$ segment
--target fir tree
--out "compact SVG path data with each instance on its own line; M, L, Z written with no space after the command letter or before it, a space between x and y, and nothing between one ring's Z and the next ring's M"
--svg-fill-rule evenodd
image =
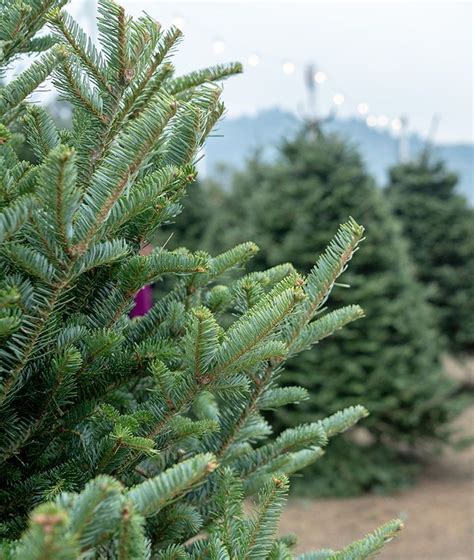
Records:
M326 307L333 312L340 306L361 303L366 316L323 344L291 361L282 377L285 383L302 385L310 391L310 398L299 406L275 411L275 420L281 429L300 421L310 421L353 403L362 403L371 410L363 445L357 447L350 439L334 441L327 459L311 467L314 491L321 494L354 494L363 490L389 488L407 483L415 466L398 458L394 449L419 449L430 441L445 440L449 431L448 422L463 404L452 395L456 387L439 372L438 336L434 328L431 311L425 300L424 290L415 280L405 244L382 193L367 174L357 153L343 140L323 133L318 126L310 124L294 139L283 144L279 159L274 163L265 163L258 159L251 161L245 171L236 174L224 211L213 225L212 238L225 244L239 242L244 235L256 239L261 249L255 260L258 266L272 266L290 259L303 273L311 270L313 256L327 244L331 232L348 214L364 223L367 229L367 237L354 262L341 281L351 288L337 287Z
M416 274L427 289L429 298L438 312L440 330L447 340L449 350L457 354L474 352L474 211L468 205L464 197L456 192L457 176L446 170L442 162L438 161L431 162L428 156L423 156L417 161L396 166L390 170L390 181L388 193L396 214L402 223L404 233L409 240L410 250L416 264Z
M157 242L167 242L172 248L185 247L192 250L212 247L213 243L210 237L212 234L210 226L216 214L221 210L226 195L221 191L220 185L212 180L198 180L190 186L182 200L182 211L173 221L158 232Z
M59 43L0 92L1 125L0 260L2 266L0 332L0 532L0 554L7 559L147 558L272 559L292 558L289 540L275 540L276 523L287 489L287 475L317 459L329 439L368 414L362 406L351 407L319 421L286 430L273 442L263 442L272 430L260 413L265 410L304 400L308 394L300 387L277 387L286 358L361 315L358 305L321 315L321 307L363 237L363 228L352 219L345 223L305 278L287 264L241 277L229 288L218 283L225 272L247 261L257 250L249 241L212 258L204 252L168 251L160 246L149 256L138 252L160 226L174 216L183 191L194 178L197 151L223 111L216 82L241 70L237 63L176 76L169 56L182 34L175 28L165 31L147 15L132 21L112 0L99 1L100 51L56 1L2 3L2 45L6 64L13 59L12 41L18 54L37 44L30 31L45 15L56 36L40 44ZM27 105L25 98L51 73L56 86L74 107L72 130L59 130L43 107ZM302 558L361 559L372 555L401 528L396 520L340 552L320 551ZM127 316L138 288L167 274L176 276L175 286L143 317L132 320ZM9 126L22 115L38 164L18 160ZM242 513L242 496L255 493L259 495L255 515L247 519ZM221 323L221 314L230 309L238 316L228 327ZM201 530L208 535L191 544L183 544Z

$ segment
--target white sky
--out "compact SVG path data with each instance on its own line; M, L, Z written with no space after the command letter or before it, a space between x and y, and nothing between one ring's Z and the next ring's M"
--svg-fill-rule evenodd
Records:
M241 60L245 66L245 74L226 82L224 97L230 116L253 113L259 110L276 106L294 111L301 110L306 100L303 73L305 63L313 61L329 78L319 89L318 108L322 113L330 107L334 93L344 93L345 101L340 110L342 115L356 114L356 105L363 101L369 104L371 114L393 116L408 115L410 129L426 135L432 115L436 113L442 117L436 140L446 142L473 142L473 56L472 51L473 3L466 1L382 1L373 2L345 1L301 1L249 0L237 2L222 0L217 2L150 0L119 0L131 14L138 14L144 10L167 26L177 17L185 18L185 38L175 59L179 72L230 60ZM94 0L72 0L70 10L85 27L93 12ZM292 61L297 68L289 77L282 72L282 63ZM226 45L222 54L213 53L213 42L223 40ZM259 66L251 67L246 63L253 52L260 56Z

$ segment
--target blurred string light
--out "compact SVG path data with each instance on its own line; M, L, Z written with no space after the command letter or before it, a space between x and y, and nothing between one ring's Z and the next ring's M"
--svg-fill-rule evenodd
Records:
M285 75L290 75L294 74L296 70L296 66L293 62L289 61L287 61L282 64L282 70Z
M314 75L314 81L318 84L322 84L327 80L327 76L324 72L320 71L317 71Z
M260 58L258 54L254 53L248 57L248 64L253 67L257 66L260 62Z
M378 115L369 114L369 103L362 101L354 105L357 112L360 116L364 118L366 125L371 128L377 127L384 128L389 127L394 132L399 133L403 127L402 119L396 117L392 118L386 115ZM295 74L298 66L304 66L304 61L284 60L280 61L280 68L284 75L291 76ZM211 47L214 54L219 55L223 54L226 49L226 44L221 38L216 38L211 43ZM318 70L313 74L313 79L316 84L321 85L327 82L333 82L333 79L329 77L323 70ZM248 55L247 62L250 67L256 67L262 63L262 55L254 52ZM333 95L332 99L333 105L340 106L347 104L346 94L339 92ZM177 15L173 18L172 22L178 29L183 30L186 26L186 19L181 15ZM263 58L269 58L278 59L272 53L264 53Z
M366 122L367 126L372 128L373 127L377 126L377 117L373 116L374 115L370 115L366 118Z
M357 105L357 110L360 115L365 115L368 113L369 109L369 105L365 102L362 102Z
M395 132L399 132L402 128L402 122L400 118L393 118L391 122L391 127Z

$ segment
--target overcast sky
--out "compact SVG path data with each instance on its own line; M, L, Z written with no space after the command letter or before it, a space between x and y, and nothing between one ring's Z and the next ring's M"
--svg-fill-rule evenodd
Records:
M328 110L335 94L344 94L345 99L339 110L342 115L355 115L358 103L366 102L372 115L394 117L402 115L408 116L410 129L426 135L432 115L442 116L436 140L447 142L473 142L473 69L472 50L473 6L471 2L383 1L372 2L346 1L262 1L219 2L148 0L118 0L133 14L137 15L144 10L167 26L179 17L186 36L176 56L177 69L183 72L198 67L230 60L241 60L245 66L245 73L226 82L224 97L230 116L253 113L259 110L276 106L294 111L303 111L307 99L303 77L304 66L311 61L328 77L318 88L318 110L322 113ZM72 11L83 23L89 18L94 0L72 0ZM281 68L286 61L294 64L295 72L287 76ZM258 55L258 65L251 67L248 63L250 55Z

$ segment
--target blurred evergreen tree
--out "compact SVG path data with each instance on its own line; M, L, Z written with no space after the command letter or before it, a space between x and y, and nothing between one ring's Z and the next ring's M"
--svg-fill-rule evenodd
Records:
M308 124L296 138L283 144L279 160L272 164L253 159L245 171L236 174L225 208L212 224L208 236L214 240L215 248L229 246L243 239L255 239L261 248L254 266L271 266L290 259L300 271L309 272L316 253L326 245L334 228L349 214L367 225L367 238L349 271L341 279L352 289L337 286L328 308L360 302L367 316L324 344L294 360L282 377L286 384L300 384L310 389L311 397L299 406L277 411L275 416L280 429L299 421L309 421L355 402L361 402L371 410L371 416L365 426L368 430L357 448L340 439L333 448L332 457L313 467L313 486L318 494L352 494L365 490L385 489L406 484L414 468L412 463L402 463L399 451L413 449L423 442L447 439L447 423L461 409L462 401L451 396L455 390L454 384L441 374L439 362L439 336L435 329L432 310L425 300L424 289L415 281L413 268L399 225L392 215L382 192L367 174L358 153L343 140L323 133L318 126ZM352 459L341 463L341 455Z
M158 232L159 237L157 241L161 243L166 243L172 248L185 247L192 250L206 249L214 245L209 236L211 232L210 225L214 218L215 212L219 212L226 196L218 184L211 180L198 180L190 185L181 202L182 210L172 221Z
M456 354L474 353L474 210L468 206L466 199L456 192L457 176L447 170L441 161L432 162L424 155L419 161L398 165L390 170L390 181L388 193L396 214L402 223L404 233L409 240L411 253L416 264L416 273L420 281L428 288L429 299L437 309L440 328L447 341L449 350Z

